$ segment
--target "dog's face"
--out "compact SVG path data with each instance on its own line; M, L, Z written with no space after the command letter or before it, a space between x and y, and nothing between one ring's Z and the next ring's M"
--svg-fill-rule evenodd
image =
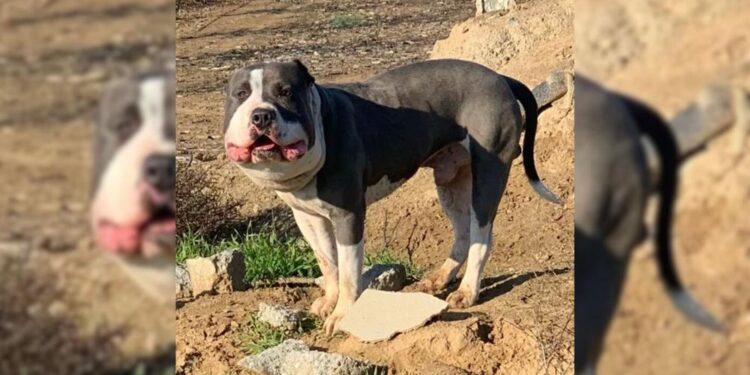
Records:
M100 106L95 130L92 223L98 246L104 250L118 254L150 257L175 251L175 87L174 72L165 71L116 81L109 85Z
M301 161L316 144L316 123L319 116L319 99L314 84L314 79L300 62L296 60L292 62L274 62L257 64L238 69L232 76L226 89L224 131L225 149L229 159L246 169L282 170L299 169L280 164L308 164Z

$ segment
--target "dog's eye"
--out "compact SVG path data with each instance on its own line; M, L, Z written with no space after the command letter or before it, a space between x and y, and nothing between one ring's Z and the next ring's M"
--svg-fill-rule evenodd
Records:
M291 90L288 88L280 88L278 94L281 97L287 98L291 96Z
M249 93L245 90L240 90L235 93L236 98L237 98L240 100L245 100L249 95Z

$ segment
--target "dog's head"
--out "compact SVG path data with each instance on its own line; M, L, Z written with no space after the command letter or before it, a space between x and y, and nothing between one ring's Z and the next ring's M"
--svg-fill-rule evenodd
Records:
M164 71L124 78L114 81L108 86L100 106L95 127L92 223L98 247L117 254L150 257L175 251L175 83L173 71Z
M236 70L230 79L225 92L224 144L228 158L246 170L254 178L279 182L287 180L309 171L319 164L321 156L322 130L320 126L320 100L313 78L302 63L296 60L291 62L273 62L254 64Z

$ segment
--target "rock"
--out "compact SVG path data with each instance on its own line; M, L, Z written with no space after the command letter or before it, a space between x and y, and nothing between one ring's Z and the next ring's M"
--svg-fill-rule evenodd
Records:
M378 264L363 268L362 283L367 287L363 289L371 289L387 291L399 291L405 286L407 277L405 266L398 264ZM314 283L321 288L325 288L325 281L322 276L315 279Z
M265 375L353 375L374 373L378 370L377 366L356 360L337 353L329 353L310 350L301 340L286 340L278 346L268 349L259 354L246 357L239 361L237 365Z
M409 331L421 327L434 317L447 309L446 302L428 294L422 293L404 293L388 292L369 289L364 291L352 307L348 314L340 321L339 329L348 333L362 341L369 342L375 342L389 339L398 333ZM394 307L398 307L398 311L394 311Z
M362 276L362 281L363 285L367 285L366 289L372 289L386 291L397 291L402 290L406 282L406 270L404 266L399 264L377 264L365 269Z
M176 278L176 299L190 298L192 295L190 276L184 266L177 264L175 268Z
M212 293L214 290L214 286L218 280L218 276L216 267L211 259L207 258L195 258L186 260L186 268L188 272L193 296L196 297L206 293Z
M245 290L246 286L244 279L246 271L246 267L244 259L244 254L240 251L236 249L232 249L221 252L209 258L213 260L216 267L219 277L215 288L218 293Z
M476 0L476 14L479 15L490 12L497 11L508 12L515 4L515 0Z
M244 261L244 254L238 250L234 249L224 251L207 258L195 258L186 260L186 267L189 277L193 296L198 296L205 293L223 293L247 289L244 281L244 277L246 269Z
M258 319L269 324L274 327L283 329L287 331L295 331L300 327L301 319L300 312L296 310L290 309L280 305L269 305L261 302L257 315Z
M550 104L567 94L572 83L572 74L562 71L555 71L543 82L536 86L532 91L537 103L540 108Z

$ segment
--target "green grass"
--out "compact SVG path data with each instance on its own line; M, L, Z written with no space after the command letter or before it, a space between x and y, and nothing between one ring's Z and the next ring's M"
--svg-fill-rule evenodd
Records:
M248 319L245 329L241 336L241 346L243 351L248 354L256 354L280 344L287 339L296 337L307 332L318 329L322 326L322 321L311 315L303 314L300 326L297 331L286 331L280 328L273 327L267 323L260 321L255 314L251 314Z
M230 249L238 249L244 253L246 268L245 281L252 285L287 277L318 277L320 273L314 254L305 242L292 237L282 238L274 230L265 231L261 230L257 233L235 234L230 238L213 243L194 233L188 233L179 237L176 256L178 262L182 263L188 258L209 256Z
M412 280L418 280L425 274L425 269L415 264L407 257L400 257L396 255L388 248L384 247L377 251L365 254L364 266L370 266L376 264L399 264L405 267L408 278Z
M355 14L341 14L333 17L330 22L332 27L336 29L345 29L354 27L360 25L364 19L360 16Z

